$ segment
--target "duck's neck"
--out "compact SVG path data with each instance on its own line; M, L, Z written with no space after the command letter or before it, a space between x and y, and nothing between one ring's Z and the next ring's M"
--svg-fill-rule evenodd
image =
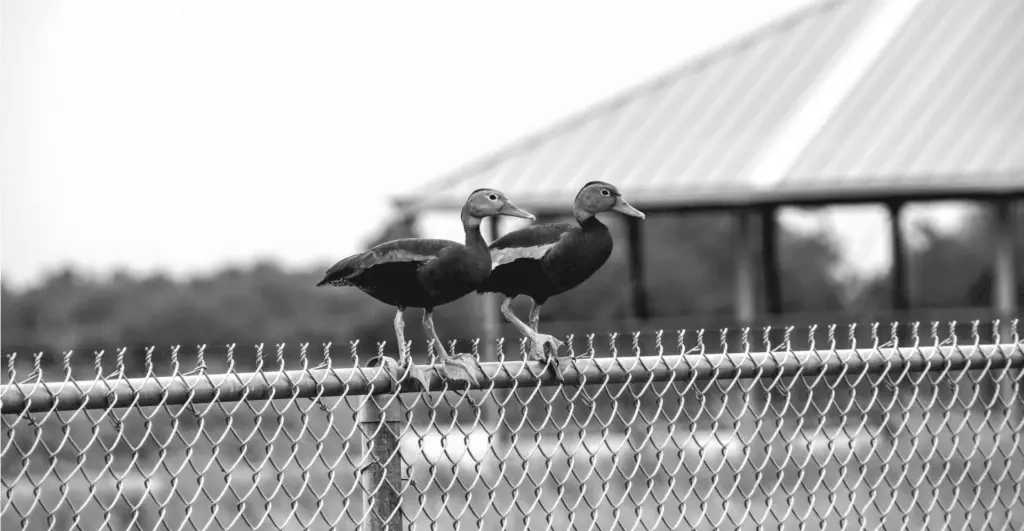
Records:
M607 227L598 220L595 214L583 210L578 207L574 208L574 215L577 222L584 231L599 230Z
M480 232L481 219L469 215L469 214L463 210L461 218L465 233L465 246L475 250L483 250L486 254L487 250L487 245Z

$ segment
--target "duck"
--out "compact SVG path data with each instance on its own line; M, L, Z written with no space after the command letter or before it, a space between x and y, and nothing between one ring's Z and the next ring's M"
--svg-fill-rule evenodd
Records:
M550 335L539 333L540 308L552 297L566 292L582 284L603 266L613 251L613 241L608 227L597 218L598 213L614 211L627 216L644 219L646 215L629 204L617 187L604 181L592 181L585 184L574 198L573 209L576 224L552 223L531 225L508 233L492 242L489 246L492 271L477 293L501 293L505 298L501 305L501 312L506 321L514 325L520 334L528 338L531 345L529 355L532 359L554 365L557 378L563 380L557 369L558 350L564 343ZM519 295L528 296L532 302L528 325L519 319L511 309L511 302Z
M403 375L412 374L426 390L427 386L421 373L410 362L409 347L404 338L404 313L407 308L422 308L422 326L440 355L442 375L448 376L447 367L457 363L446 351L433 323L433 312L435 308L457 300L479 288L487 279L491 271L491 256L480 230L481 220L499 215L536 220L535 216L517 207L500 190L481 188L472 192L466 200L460 215L465 234L464 244L445 239L403 238L382 243L368 250L342 259L329 268L316 286L354 287L379 301L396 308L394 327L399 349L399 359L395 368ZM374 363L387 365L387 360L375 359Z

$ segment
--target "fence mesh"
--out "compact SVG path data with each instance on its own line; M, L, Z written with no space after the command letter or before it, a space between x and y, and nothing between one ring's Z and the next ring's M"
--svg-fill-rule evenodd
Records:
M208 347L90 354L91 376L77 365L79 354L8 356L3 392L1 525L6 529L481 529L768 529L806 525L834 528L1010 529L1024 521L1021 373L1024 351L1014 329L1010 341L981 324L933 326L928 331L914 324L801 330L686 331L568 339L577 360L563 365L564 384L538 362L507 361L500 341L497 361L480 364L483 377L467 390L446 390L447 383L427 369L431 390L412 391L382 368L334 368L342 359L326 345L321 352L331 367L311 369L309 347ZM347 354L359 361L357 343ZM186 360L198 370L181 371Z

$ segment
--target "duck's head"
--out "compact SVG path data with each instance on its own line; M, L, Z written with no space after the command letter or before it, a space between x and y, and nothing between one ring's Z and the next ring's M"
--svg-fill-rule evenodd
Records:
M577 195L575 200L574 209L577 219L581 220L602 212L616 211L628 216L644 219L645 215L640 211L630 205L614 185L600 181L591 181L583 186Z
M493 189L483 188L475 191L469 196L463 210L464 215L478 220L487 217L503 215L534 220L535 216L515 206L502 192Z

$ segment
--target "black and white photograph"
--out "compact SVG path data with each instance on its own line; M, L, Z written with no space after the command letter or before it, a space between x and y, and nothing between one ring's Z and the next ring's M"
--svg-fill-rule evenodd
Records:
M4 531L651 530L1014 530L1024 525L1024 204L1024 3L1019 0L810 0L437 2L316 0L0 0L0 526Z

